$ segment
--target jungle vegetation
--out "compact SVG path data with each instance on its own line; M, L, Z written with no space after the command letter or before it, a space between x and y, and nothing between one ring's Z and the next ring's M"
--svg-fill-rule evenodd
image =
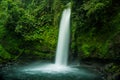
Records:
M120 0L0 0L0 63L8 63L6 62L21 60L21 61L28 60L54 60L54 58L56 50L57 41L59 30L59 23L61 18L61 14L62 12L65 8L67 3L71 2L72 3L71 7L72 11L71 18L71 34L70 55L70 60L74 60L75 59L79 60L86 59L97 59L111 61L115 61L119 62L120 60ZM120 75L119 71L120 71L119 65L115 63L111 63L111 67L107 68L106 70L107 72L112 74L113 72L118 74L119 75ZM112 80L114 79L110 79L108 80Z

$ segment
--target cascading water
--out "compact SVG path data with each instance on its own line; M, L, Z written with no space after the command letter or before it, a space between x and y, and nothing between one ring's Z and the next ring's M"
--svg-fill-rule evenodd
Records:
M68 8L66 8L63 12L61 20L60 25L59 35L57 48L55 62L56 65L65 65L63 66L67 65L68 55L69 49L70 35L70 18L71 10L69 6Z
M18 65L17 63L13 64L13 63L9 65L9 64L3 68L3 66L0 70L0 80L74 80L102 80L106 79L102 76L104 75L100 76L99 75L97 71L95 73L95 68L93 68L93 71L90 70L81 66L72 65L66 66L67 64L68 54L69 50L70 34L70 17L71 11L70 7L67 7L63 12L60 25L59 37L58 42L56 54L56 59L55 64L51 63L45 61L35 62L34 63L27 66L21 66L21 64ZM88 68L90 68L89 65ZM7 67L8 66L10 67Z

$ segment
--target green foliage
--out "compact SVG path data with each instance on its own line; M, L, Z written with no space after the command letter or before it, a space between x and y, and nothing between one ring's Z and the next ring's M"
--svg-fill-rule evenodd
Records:
M0 46L0 58L5 59L10 59L11 57L11 56L2 46L1 44Z
M32 56L32 54L38 55L40 59L41 58L42 60L41 56L47 54L41 54L42 51L42 53L46 52L51 53L55 51L56 44L57 40L57 35L58 31L56 27L56 23L55 25L53 25L54 15L54 8L52 8L52 1L48 0L25 0L27 1L21 0L2 0L0 4L0 19L1 17L0 24L0 45L2 46L0 52L2 49L2 53L1 51L0 54L4 57L3 53L6 52L5 55L7 55L7 52L11 57L8 58L18 59L21 55L24 56L29 54L29 56ZM54 54L50 54L48 56L52 55Z
M55 56L54 55L55 51L57 42L58 27L59 23L61 17L60 17L63 10L66 6L65 5L70 1L72 1L72 8L71 27L72 34L71 38L72 38L71 42L72 42L71 46L72 50L78 53L84 53L81 55L83 55L87 57L93 56L91 57L107 58L109 54L109 50L114 37L120 33L120 7L119 5L120 1L118 0L0 0L0 57L11 59L10 58L16 59L20 57L21 55L24 56L28 55L31 56L37 56L42 59L46 59L45 57L49 58L50 59Z
M105 4L101 2L99 2L95 0L92 1L92 0L88 1L87 3L83 4L83 9L87 11L86 16L88 16L88 18L91 14L99 12L103 7L104 9Z
M3 37L6 31L4 25L8 17L7 10L7 3L5 1L1 1L0 8L1 6L0 11L0 39Z
M76 49L78 53L83 53L83 55L88 56L96 57L101 58L107 58L108 54L109 56L109 50L108 52L110 45L111 47L112 40L116 34L120 32L119 21L120 20L119 17L120 8L118 4L120 2L117 0L117 4L115 0L87 0L89 1L83 0L83 2L80 2L78 3L83 5L78 5L78 4L76 1L74 4L75 7L77 7L77 9L72 11L74 12L72 18L72 27L75 29L71 31L73 32L75 31L74 35L72 35L73 39L73 41L76 41L76 44L72 43L77 46L77 49ZM72 44L72 48L73 50L73 46ZM113 52L112 54L114 54Z

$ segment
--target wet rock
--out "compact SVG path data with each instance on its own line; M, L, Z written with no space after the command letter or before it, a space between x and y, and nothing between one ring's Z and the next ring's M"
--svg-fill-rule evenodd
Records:
M120 71L119 73L115 73L113 76L113 80L119 80L120 78Z

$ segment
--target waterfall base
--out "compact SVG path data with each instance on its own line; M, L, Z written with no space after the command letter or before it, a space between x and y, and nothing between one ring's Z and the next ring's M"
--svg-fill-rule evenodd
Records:
M30 65L26 64L29 66L20 66L20 65L2 68L0 74L0 78L3 78L0 80L103 80L99 73L95 71L94 70L89 68L90 69L80 66L72 65L68 67L67 66L63 66L55 65L50 63L46 63L38 62Z
M30 67L26 69L26 68L22 70L25 72L30 73L33 72L31 73L36 72L50 73L63 73L71 71L70 70L70 68L65 66L58 65L52 64L43 64L45 65L41 65L36 67L37 66L33 67Z

